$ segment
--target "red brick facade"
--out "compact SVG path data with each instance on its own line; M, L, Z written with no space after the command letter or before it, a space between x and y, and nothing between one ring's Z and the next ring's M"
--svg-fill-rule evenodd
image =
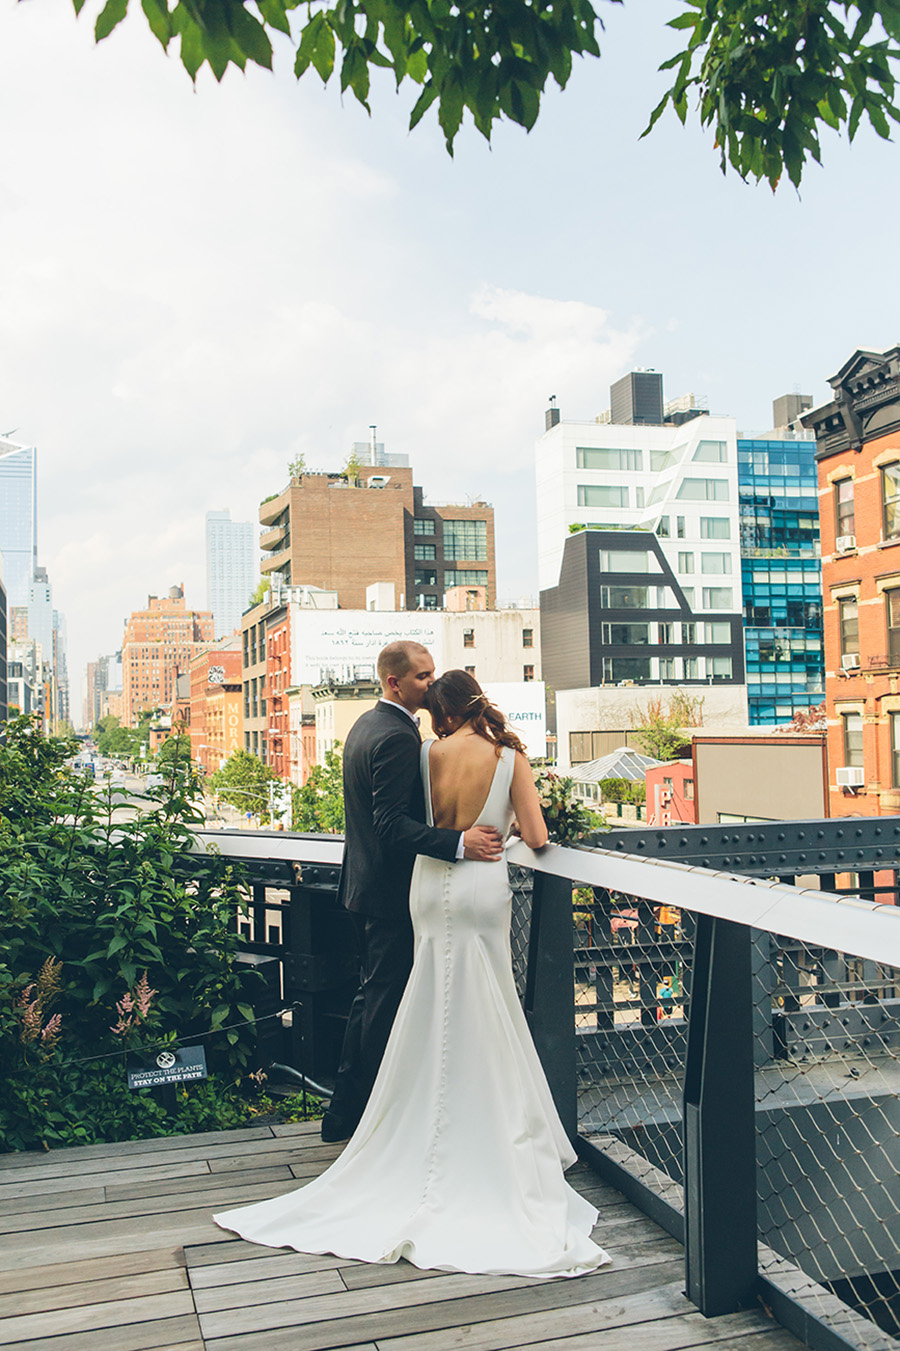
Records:
M290 721L288 691L291 685L290 672L290 633L289 606L280 611L267 623L266 634L267 746L267 763L274 773L287 782L291 779Z
M126 623L122 647L123 681L123 723L133 726L143 709L169 708L173 698L176 673L187 671L192 658L214 640L214 620L210 612L188 610L180 588L172 588L174 593L165 598L149 597L146 609L132 613Z
M894 815L900 808L900 382L895 374L897 350L883 354L858 352L831 382L837 399L803 419L817 434L824 613L824 641L829 780L829 816Z

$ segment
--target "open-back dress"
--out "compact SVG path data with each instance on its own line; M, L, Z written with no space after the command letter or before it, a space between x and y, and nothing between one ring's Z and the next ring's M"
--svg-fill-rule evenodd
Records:
M559 1119L517 995L510 959L510 891L504 863L465 861L450 863L418 856L409 896L415 939L413 967L369 1103L355 1133L336 1162L315 1181L281 1197L216 1215L216 1223L256 1243L385 1264L404 1258L420 1268L547 1277L577 1276L611 1260L590 1237L598 1212L566 1183L563 1173L577 1159ZM488 796L475 824L491 825L507 836L513 813L510 797L515 751L501 749ZM429 824L433 824L429 766L430 742L424 743L421 762Z

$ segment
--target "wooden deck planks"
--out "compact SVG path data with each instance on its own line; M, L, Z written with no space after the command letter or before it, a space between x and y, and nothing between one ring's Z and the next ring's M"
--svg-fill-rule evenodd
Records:
M466 1297L447 1298L422 1305L413 1304L308 1325L300 1322L284 1328L215 1337L204 1334L208 1351L328 1351L355 1341L376 1340L380 1347L382 1340L400 1336L412 1337L438 1330L476 1324L484 1320L565 1307L575 1299L574 1285L581 1286L581 1299L614 1300L624 1294L651 1289L678 1279L683 1272L683 1260L671 1259L656 1265L621 1271L605 1270L573 1281L561 1280L542 1282L490 1293L474 1293Z
M345 1259L261 1248L216 1228L213 1212L282 1193L323 1171L341 1150L321 1143L316 1122L0 1158L0 1346L20 1351L373 1351L623 1351L691 1351L794 1351L800 1344L755 1310L716 1321L702 1319L683 1295L683 1253L678 1244L581 1164L570 1170L569 1179L601 1212L595 1236L613 1255L613 1265L572 1281L423 1272L407 1263L371 1265Z

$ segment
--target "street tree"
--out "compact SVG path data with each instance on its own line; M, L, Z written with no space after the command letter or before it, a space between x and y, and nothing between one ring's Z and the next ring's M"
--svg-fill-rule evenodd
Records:
M306 784L293 790L293 830L314 833L342 833L345 827L345 819L342 774L342 748L339 742L326 752L324 764L317 764L311 768Z
M281 784L281 780L260 759L248 752L241 749L234 752L222 767L209 776L208 787L220 797L244 813L249 811L259 816L267 816L269 805L269 783Z
M124 727L118 717L109 715L99 719L94 728L93 734L100 755L122 758L135 758L139 756L141 745L147 741L147 728L152 715L148 710L139 716L138 727Z
M531 130L550 77L564 89L576 56L598 56L602 17L588 0L462 0L452 5L439 0L319 0L256 0L256 6L237 0L140 0L150 28L165 50L177 39L181 61L193 80L205 62L220 81L230 65L272 67L274 34L294 43L297 78L312 67L326 84L338 67L342 93L349 89L368 111L372 67L390 69L398 87L406 80L421 88L409 121L412 129L433 104L450 154L466 111L486 139L502 117ZM668 106L684 123L689 114L713 129L723 171L730 165L745 179L766 180L774 189L785 174L796 186L809 159L820 160L822 126L847 131L851 141L864 117L883 139L900 117L895 92L900 36L900 0L686 0L668 24L685 43L660 69L674 71L672 85L650 117L648 132ZM130 0L106 0L95 21L96 40L105 39L126 16ZM87 0L72 0L78 14Z

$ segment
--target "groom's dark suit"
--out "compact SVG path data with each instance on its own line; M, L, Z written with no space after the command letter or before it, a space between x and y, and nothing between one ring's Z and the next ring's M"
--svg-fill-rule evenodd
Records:
M460 832L426 826L424 792L420 771L421 740L416 724L402 707L381 700L374 708L360 717L348 734L343 760L346 831L339 899L357 918L361 951L361 984L350 1011L333 1099L322 1132L329 1126L335 1135L346 1125L348 1135L355 1126L371 1091L412 964L412 929L409 912L409 889L416 854L421 853L450 862L456 859Z

